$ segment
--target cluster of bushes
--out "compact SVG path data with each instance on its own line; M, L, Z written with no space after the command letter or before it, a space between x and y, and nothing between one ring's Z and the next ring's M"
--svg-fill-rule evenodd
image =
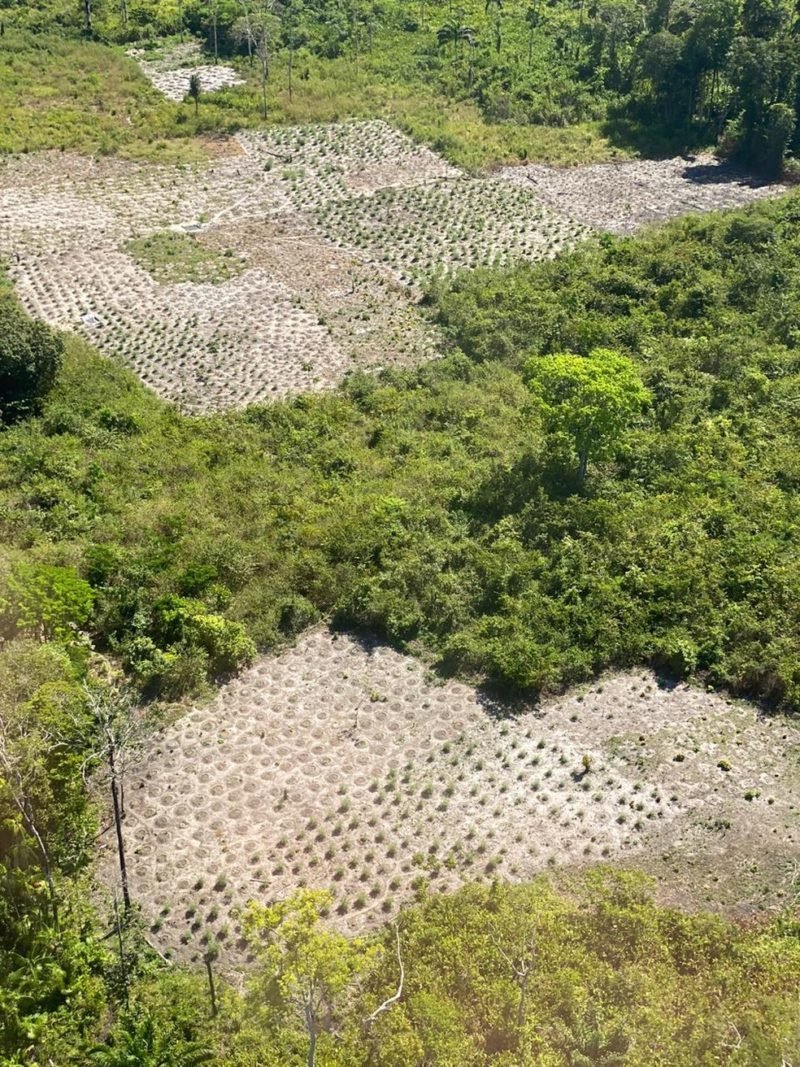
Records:
M8 574L20 565L71 566L92 591L90 615L82 625L99 648L117 652L148 691L180 692L250 660L254 645L269 649L321 616L378 631L407 647L432 649L442 666L520 690L552 690L607 667L645 661L797 708L800 571L796 550L798 492L797 425L800 208L792 197L728 216L687 219L635 240L605 239L552 263L472 273L431 295L433 309L455 346L451 356L411 372L353 376L341 391L208 418L185 419L155 400L123 371L71 342L63 371L41 414L0 434L0 524ZM599 359L614 372L592 400L607 429L582 464L579 432L550 394L563 387L539 360L563 352Z
M112 954L97 951L70 975L81 991L80 1008L66 1030L54 1011L51 1028L35 1031L27 1044L28 1062L97 1063L110 1067L184 1067L202 1062L237 1067L255 1064L339 1064L343 1067L448 1067L521 1067L545 1064L694 1067L699 1063L761 1067L791 1060L798 1052L796 989L800 975L797 924L788 917L747 930L706 914L690 916L653 904L650 885L638 875L599 869L558 893L546 881L518 886L468 887L451 896L431 897L398 915L395 928L350 942L319 921L331 899L324 892L305 890L273 906L251 905L243 924L255 958L243 991L216 977L212 1017L205 977L178 968L156 970L141 943L126 932L128 973L114 993ZM204 953L210 971L216 966L217 947ZM101 980L89 1000L91 966ZM13 1044L2 1046L15 1065Z

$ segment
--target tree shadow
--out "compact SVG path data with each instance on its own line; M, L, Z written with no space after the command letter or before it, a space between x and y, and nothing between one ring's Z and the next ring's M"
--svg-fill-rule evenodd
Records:
M682 172L682 177L692 183L699 185L731 185L746 186L753 189L757 189L774 184L771 180L744 168L737 164L725 161L715 164L689 163Z
M714 139L707 127L683 128L673 131L666 131L655 123L638 120L622 114L611 114L601 124L601 133L615 146L638 154L645 158L654 159L665 159L687 154L709 146Z

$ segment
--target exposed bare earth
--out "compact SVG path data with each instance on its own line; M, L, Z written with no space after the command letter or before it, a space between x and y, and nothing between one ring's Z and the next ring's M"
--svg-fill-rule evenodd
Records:
M659 874L666 899L736 912L780 905L799 863L800 728L781 718L761 718L753 707L683 684L664 686L647 670L616 675L536 707L504 707L464 684L435 681L419 662L381 645L319 628L280 656L264 659L221 691L211 704L194 709L161 734L128 779L126 833L133 894L162 948L192 959L205 935L221 938L228 966L240 963L235 910L250 898L279 899L301 884L331 888L337 900L331 920L348 932L370 927L396 911L424 882L437 892L477 878L527 879L542 870L609 861L643 867ZM100 872L110 887L117 881L111 833L107 834Z
M138 61L143 72L154 87L168 99L177 102L184 100L189 91L191 76L198 76L202 95L229 87L244 84L243 80L232 67L221 64L200 63L202 53L198 43L192 40L165 50L152 52L139 48L128 49L127 54Z
M421 286L434 275L479 265L551 256L587 234L586 225L625 232L655 218L737 204L782 190L753 185L711 163L643 162L563 170L528 166L478 178L466 175L381 121L285 128L233 138L204 165L168 167L50 153L10 160L0 167L0 252L10 258L11 276L26 310L57 327L79 331L106 354L123 358L158 394L193 411L246 405L282 395L331 387L353 368L414 364L437 355L441 338L414 308ZM165 283L150 275L128 252L129 241L177 227L215 249L229 250L245 262L237 277Z
M750 202L786 191L788 187L762 181L740 168L706 155L695 157L677 157L665 160L639 160L589 165L568 169L536 165L505 168L498 173L505 179L533 191L543 202L556 211L568 211L572 217L591 228L625 234L632 233L644 225L664 222L681 215L741 207Z

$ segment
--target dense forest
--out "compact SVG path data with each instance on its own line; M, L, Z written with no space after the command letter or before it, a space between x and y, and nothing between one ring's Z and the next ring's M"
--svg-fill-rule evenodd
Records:
M548 872L529 884L506 884L490 858L486 879L441 896L423 877L387 926L352 939L333 928L329 893L300 884L289 898L253 900L238 918L247 974L234 976L210 933L189 967L160 942L123 876L115 895L96 880L97 841L114 836L124 868L124 763L132 736L140 747L263 655L278 652L314 624L376 636L421 659L437 683L451 676L479 685L488 709L503 698L532 706L608 670L652 667L667 688L682 682L757 701L759 714L783 723L800 711L800 451L800 198L794 193L738 211L686 217L627 239L598 233L549 261L467 271L429 283L417 310L442 341L439 358L408 368L349 373L337 388L212 414L189 415L156 396L121 362L26 315L4 266L0 279L0 1065L296 1067L776 1067L800 1056L800 938L796 869L768 912L737 920L668 906L644 874L605 865ZM208 162L209 143L243 127L383 116L467 169L531 159L564 163L711 149L767 178L795 178L800 137L800 8L780 0L474 0L402 4L389 0L0 0L0 152L118 154L139 165ZM173 103L156 94L125 50L150 55L200 39L208 62L233 63L243 84ZM587 752L571 776L589 791L593 757ZM800 763L787 741L787 779ZM762 795L744 782L744 807Z

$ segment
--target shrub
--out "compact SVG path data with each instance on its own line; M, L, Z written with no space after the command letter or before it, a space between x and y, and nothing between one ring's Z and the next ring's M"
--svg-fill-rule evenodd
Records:
M11 422L35 412L55 381L63 359L63 339L42 323L30 320L10 298L0 296L0 423Z

